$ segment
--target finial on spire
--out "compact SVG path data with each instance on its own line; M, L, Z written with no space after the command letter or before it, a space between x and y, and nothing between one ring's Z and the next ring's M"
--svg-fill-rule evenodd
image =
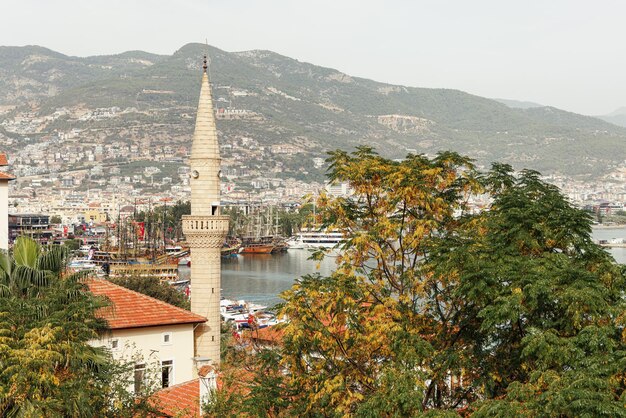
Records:
M207 71L208 66L207 65L207 56L205 53L203 63L203 70L205 74Z

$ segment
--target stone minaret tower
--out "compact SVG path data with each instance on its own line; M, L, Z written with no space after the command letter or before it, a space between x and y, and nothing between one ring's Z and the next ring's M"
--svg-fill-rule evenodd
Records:
M194 353L197 361L204 362L210 360L215 366L220 364L220 305L221 275L220 254L228 229L229 217L220 215L220 159L215 120L207 68L207 60L205 55L204 60L201 88L190 161L191 179L191 215L183 216L183 230L191 250L191 311L208 318L206 323L198 326L194 332Z

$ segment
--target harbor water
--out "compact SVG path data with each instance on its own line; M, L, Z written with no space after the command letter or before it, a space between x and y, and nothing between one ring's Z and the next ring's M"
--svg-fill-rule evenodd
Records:
M273 306L281 301L279 294L290 288L297 278L309 274L318 273L322 275L329 275L335 269L335 261L333 257L328 257L320 262L309 260L310 254L309 250L289 250L288 252L277 254L268 254L240 255L222 260L222 295L227 298L244 300L269 306ZM626 227L619 228L605 228L593 230L593 239L598 240L610 240L616 238L626 238ZM608 250L618 263L626 263L626 248L608 248ZM181 267L179 274L181 278L189 278L190 271L189 267Z
M335 269L335 261L333 257L328 257L320 262L307 259L312 255L308 250L298 249L276 254L241 254L233 257L223 258L221 263L222 273L222 296L229 299L240 299L268 306L273 306L281 301L279 294L292 286L296 279L305 275L318 273L322 275L328 275ZM179 275L181 279L189 278L190 268L180 266Z
M626 227L617 227L616 228L608 227L594 228L592 233L594 240L605 240L610 241L614 239L623 239L626 243ZM607 250L614 258L617 262L622 264L626 264L626 247L614 247L610 248L607 248Z

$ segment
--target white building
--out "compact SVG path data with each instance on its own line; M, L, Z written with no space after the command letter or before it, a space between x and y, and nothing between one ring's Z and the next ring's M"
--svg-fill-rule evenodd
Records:
M0 172L0 250L8 250L8 240L9 236L8 219L8 182L16 178L4 172ZM0 152L0 167L7 166L8 162L5 154Z
M142 388L148 378L148 374L151 370L159 380L158 384L164 388L194 379L198 373L193 360L194 354L194 327L207 321L204 317L114 284L107 280L94 279L89 282L90 291L96 295L108 297L112 305L98 313L108 322L109 332L102 336L101 340L92 342L93 344L108 347L116 360L135 363L134 390L137 391Z
M332 182L334 183L329 183L324 186L328 194L334 197L347 197L353 195L354 191L350 186L349 182Z

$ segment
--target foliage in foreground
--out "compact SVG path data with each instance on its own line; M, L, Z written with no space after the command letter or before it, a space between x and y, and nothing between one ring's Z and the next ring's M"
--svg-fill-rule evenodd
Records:
M146 295L184 309L190 310L190 302L185 295L167 283L162 281L157 277L123 276L125 277L113 278L110 279L111 282L126 288Z
M454 153L443 153L432 159L412 154L400 163L383 159L366 147L353 154L336 151L331 156L330 180L349 181L356 193L353 199L333 199L322 195L318 202L319 223L346 231L349 238L337 260L337 270L328 277L305 276L281 296L286 300L280 311L288 316L282 347L252 355L255 374L245 397L221 396L220 412L240 410L252 416L458 416L626 416L624 320L624 269L591 240L591 218L570 205L554 186L542 182L536 172L526 170L515 176L509 166L496 164L485 176L477 173L469 160ZM468 212L467 200L481 193L493 200L488 211Z
M96 310L106 305L106 301L91 294L84 283L84 274L67 272L67 250L61 246L40 247L36 242L21 236L16 242L11 255L0 254L0 416L46 417L51 416L109 416L114 417L135 416L146 409L146 401L134 399L126 390L128 382L124 378L128 372L125 367L114 362L106 350L90 346L87 341L97 339L105 329L106 323L95 315Z

